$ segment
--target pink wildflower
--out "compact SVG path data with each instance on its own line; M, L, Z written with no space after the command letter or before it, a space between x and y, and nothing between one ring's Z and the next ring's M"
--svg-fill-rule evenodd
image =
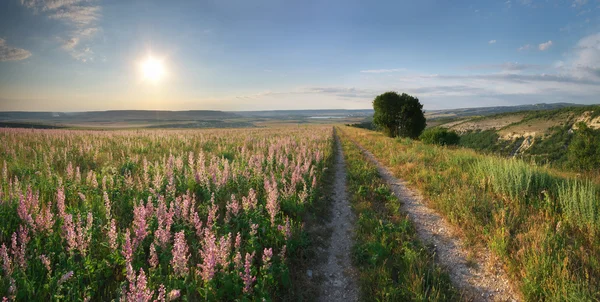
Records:
M46 255L42 254L41 256L40 254L40 259L42 263L50 275L52 272L51 266L51 262L50 260Z
M67 251L71 253L78 247L75 229L75 226L73 222L72 214L66 214L63 219L63 223L62 228L63 238L66 240L67 244Z
M173 301L179 298L181 294L180 290L176 289L172 290L171 290L168 295L168 301Z
M141 243L148 234L147 229L146 214L146 210L142 203L138 206L134 206L134 221L133 219L134 238L133 242L134 250Z
M54 221L54 217L49 205L44 208L46 209L39 212L35 219L37 231L45 231L51 233L52 233L53 229Z
M156 250L155 244L151 244L150 251L149 250L150 255L149 260L148 259L149 264L152 268L156 268L157 267L159 263L158 256Z
M108 195L106 191L103 192L103 197L105 205L106 220L111 221L111 202Z
M59 216L64 219L65 215L65 197L64 190L62 187L58 189L57 194L57 207L59 212Z
M17 210L18 215L21 219L24 222L28 225L32 227L35 227L33 218L32 217L29 211L29 205L27 200L22 194L19 199L19 204Z
M251 268L252 266L252 260L256 252L252 252L252 254L246 253L245 259L244 270L243 275L241 272L240 274L244 283L244 287L243 291L244 293L248 293L252 291L252 285L256 280L256 276L252 276Z
M69 280L69 279L73 277L74 273L73 271L70 271L68 272L62 276L58 282L59 285Z
M242 197L242 208L247 212L255 208L256 208L257 203L257 199L256 192L251 188L248 193L248 197Z
M218 262L222 267L226 267L228 263L228 258L230 254L231 248L231 233L229 233L225 236L221 236L219 243L218 257Z
M278 192L277 183L273 177L270 182L266 177L264 181L265 190L267 194L266 208L270 216L271 220L271 224L274 225L275 221L275 218L279 211Z
M0 257L2 260L3 264L2 269L3 267L5 277L9 277L12 273L12 262L10 258L8 253L8 249L4 243L0 248Z
M175 274L181 277L183 277L188 274L189 270L187 263L189 256L188 247L186 242L185 237L184 231L181 231L177 233L176 232L175 237L174 244L172 252L173 256L171 263Z
M130 236L130 232L128 228L125 234L124 235L125 237L124 242L121 249L121 253L127 262L131 263L133 256L133 249Z
M262 260L264 269L267 270L269 269L271 265L271 261L273 254L272 248L265 248L263 252Z
M162 283L159 287L158 291L158 295L154 302L166 302L166 290L164 285Z
M20 225L18 231L12 234L12 244L11 251L13 255L13 258L17 264L21 267L21 269L25 270L27 266L26 253L26 248L28 243L30 239L29 237L27 228ZM18 236L18 241L17 239Z
M233 259L233 261L235 269L240 269L242 266L242 257L240 252L238 250L235 255Z
M207 228L205 232L203 245L200 254L203 260L203 263L197 265L199 269L199 273L202 278L204 282L208 282L212 279L214 275L216 270L217 258L217 252L216 239L214 234Z
M146 276L144 271L141 267L136 281L132 282L130 280L129 289L124 296L125 299L122 298L122 300L126 301L147 302L152 300L153 293L147 286L147 281Z
M116 227L116 223L115 219L111 219L110 222L109 229L108 227L108 232L107 236L109 241L109 245L110 247L113 251L117 249L118 245L117 244L117 239L118 235Z

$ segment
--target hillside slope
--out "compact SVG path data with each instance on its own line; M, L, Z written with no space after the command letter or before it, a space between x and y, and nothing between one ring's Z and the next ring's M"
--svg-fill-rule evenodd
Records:
M584 122L590 129L600 129L600 105L570 107L548 110L524 111L498 114L484 117L467 118L442 124L439 126L458 132L461 136L461 145L482 151L491 152L508 156L517 156L543 163L560 163L565 161L568 147L579 122Z

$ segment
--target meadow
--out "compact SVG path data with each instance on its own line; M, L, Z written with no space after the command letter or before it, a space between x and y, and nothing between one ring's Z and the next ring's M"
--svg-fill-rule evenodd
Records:
M219 300L270 300L295 294L290 267L308 243L303 228L303 217L311 208L332 153L333 139L331 126L275 129L201 130L147 130L103 131L0 129L0 163L2 167L0 194L0 296L3 300L120 301Z
M412 187L422 193L430 206L447 218L466 241L473 251L483 246L494 252L495 260L503 263L511 278L527 301L591 301L600 299L600 240L598 236L600 229L600 188L596 182L568 173L537 166L518 160L478 154L472 150L428 145L409 139L390 139L377 132L348 127L343 127L342 133L373 153L379 161L391 169L395 175L408 181Z

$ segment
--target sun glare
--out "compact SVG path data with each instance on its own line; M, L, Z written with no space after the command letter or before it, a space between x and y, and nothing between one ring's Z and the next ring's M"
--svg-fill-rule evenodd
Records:
M157 83L164 77L165 71L164 65L162 61L156 58L150 56L144 60L141 64L141 71L144 79L153 83Z

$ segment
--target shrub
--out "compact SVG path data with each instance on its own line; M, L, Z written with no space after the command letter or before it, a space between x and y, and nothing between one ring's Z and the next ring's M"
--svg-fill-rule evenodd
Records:
M437 128L433 128L427 129L421 134L419 138L424 142L429 144L446 145L456 145L459 143L460 139L459 135L456 132L448 130L444 128Z

